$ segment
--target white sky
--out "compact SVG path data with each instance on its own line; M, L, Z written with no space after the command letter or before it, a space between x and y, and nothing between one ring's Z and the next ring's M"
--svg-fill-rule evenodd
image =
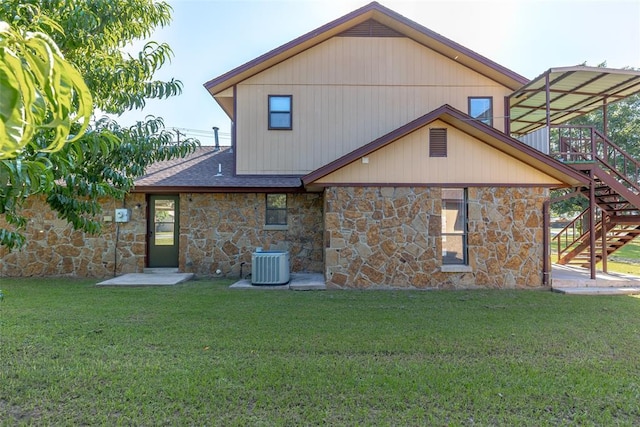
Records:
M445 0L378 0L382 5L530 79L553 67L577 65L585 62L594 67L605 60L610 68L640 67L640 0L510 0ZM157 77L163 79L176 78L184 83L183 93L179 96L160 101L149 101L144 111L128 112L118 119L125 126L149 114L163 117L166 127L180 129L189 136L198 137L203 145L213 145L211 126L219 126L222 145L230 145L230 120L202 85L208 81L264 53L366 4L367 0L295 0L284 1L262 0L169 0L174 10L172 25L157 31L150 39L159 42L168 42L176 56L158 72Z

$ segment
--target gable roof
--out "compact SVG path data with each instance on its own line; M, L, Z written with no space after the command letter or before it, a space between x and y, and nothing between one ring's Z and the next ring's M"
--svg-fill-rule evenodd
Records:
M588 183L588 178L572 168L521 142L506 135L492 127L473 119L466 114L446 104L400 127L322 167L301 178L305 187L349 164L404 137L436 120L440 120L485 143L539 170L554 178L571 186L584 184Z
M203 85L213 96L258 73L297 54L372 19L390 30L407 37L465 66L470 68L511 89L515 90L527 83L528 79L453 41L389 9L374 1L354 11L320 27L260 56L218 77L207 82Z
M300 191L301 187L300 177L284 176L238 176L234 174L234 167L235 157L229 147L223 147L218 151L212 146L202 146L184 158L180 158L158 162L147 168L146 174L136 180L133 192L158 193L202 192L257 192L275 190Z

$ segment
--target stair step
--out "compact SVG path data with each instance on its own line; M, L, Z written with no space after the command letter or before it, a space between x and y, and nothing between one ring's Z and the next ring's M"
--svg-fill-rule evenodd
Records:
M177 268L144 268L143 271L146 274L162 274L175 273L179 273L179 269Z

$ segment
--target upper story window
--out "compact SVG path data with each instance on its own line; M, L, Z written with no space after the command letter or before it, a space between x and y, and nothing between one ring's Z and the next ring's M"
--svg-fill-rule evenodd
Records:
M469 97L468 99L469 115L474 118L490 126L493 126L493 102L492 97Z
M266 194L266 206L265 225L287 225L287 194Z
M268 128L271 130L292 130L292 95L269 95L268 98L269 113L268 122Z
M467 191L463 188L442 188L442 211L441 215L442 227L441 235L442 245L442 261L443 265L451 264L464 265L468 265L467 230Z

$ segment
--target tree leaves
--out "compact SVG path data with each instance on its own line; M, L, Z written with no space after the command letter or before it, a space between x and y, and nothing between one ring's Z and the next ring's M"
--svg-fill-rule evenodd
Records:
M4 127L0 132L9 132L28 142L20 148L13 149L14 157L0 160L0 215L16 229L0 231L0 244L12 248L21 246L25 241L18 231L27 223L20 213L21 205L27 197L40 194L61 219L67 220L77 229L92 233L100 232L100 223L96 220L103 197L123 198L149 165L157 161L184 156L196 147L197 141L187 140L175 145L175 136L166 131L162 119L151 117L131 127L122 127L112 120L101 119L89 124L88 118L95 108L108 113L118 113L144 107L146 100L151 98L164 99L182 92L182 83L176 80L160 81L153 76L173 55L169 45L149 41L136 55L126 53L125 46L130 50L132 43L150 36L156 27L167 25L171 18L171 8L167 3L148 0L1 0L0 5L0 20L22 30L13 37L21 43L12 43L12 52L18 52L15 46L21 46L20 54L33 63L26 69L29 75L49 82L49 86L37 87L32 98L25 101L16 81L27 78L0 70L0 85L4 85L0 99L0 115L4 114ZM21 125L31 117L38 118L35 130L27 139ZM93 99L86 97L80 86L83 79ZM70 72L58 59L73 65L78 72ZM59 142L62 138L67 142L63 146Z
M25 28L45 30L51 35L68 61L74 64L83 76L93 95L95 106L105 113L120 114L128 110L144 108L146 99L152 98L163 99L181 93L183 84L173 79L165 82L155 81L154 74L165 63L173 58L173 53L167 43L147 42L135 56L127 53L133 42L149 37L155 28L168 25L171 19L171 8L167 3L148 0L105 0L88 2L83 0L3 0L0 4L0 19L11 19ZM54 21L61 31L54 30L47 19Z
M52 160L58 167L55 173L57 180L63 180L65 185L57 185L52 188L47 197L47 203L57 212L59 217L69 221L76 228L92 233L100 232L101 223L95 219L100 212L100 200L106 196L121 198L135 186L135 179L143 175L148 166L160 160L184 156L194 151L197 146L197 141L189 139L178 144L174 143L176 135L164 129L164 124L161 118L148 117L147 120L130 127L122 127L116 122L108 118L104 118L96 122L90 131L75 143L69 144L62 150L52 155Z
M48 152L60 150L65 143L76 139L86 130L93 108L91 94L82 77L74 67L65 60L55 43L46 34L39 32L22 32L12 29L6 22L0 21L0 91L3 95L0 104L0 159L14 158L28 144L32 143L35 132L40 128L50 128L56 131L44 147L37 147L37 151L44 151ZM75 135L71 134L72 126L76 123L80 124Z

